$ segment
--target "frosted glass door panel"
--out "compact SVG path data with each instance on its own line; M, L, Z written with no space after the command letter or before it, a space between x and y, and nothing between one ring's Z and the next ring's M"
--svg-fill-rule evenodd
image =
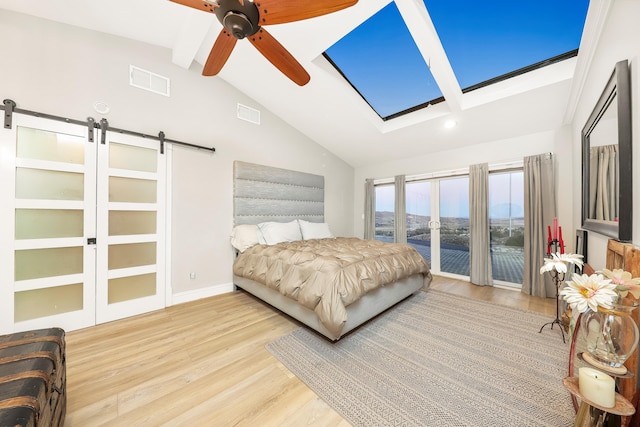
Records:
M157 150L111 142L109 146L109 168L149 172L157 172Z
M149 203L156 203L157 199L157 182L154 180L139 179L111 176L109 179L109 202Z
M128 235L155 234L156 232L156 223L157 215L155 211L109 211L109 236Z
M14 321L18 322L30 320L38 318L66 313L83 309L83 283L78 283L69 285L25 291L15 293L15 303Z
M137 243L125 244L109 245L108 256L108 266L109 270L136 267L156 264L156 242L151 242L149 243Z
M95 325L96 248L87 241L96 237L96 189L97 143L88 141L89 126L24 115L17 112L12 117L12 126L0 131L0 331L15 332L57 326L69 331Z
M108 304L126 301L144 297L153 296L156 292L156 273L151 273L147 274L126 277L115 279L109 279L108 284L109 288L108 293Z
M23 127L18 127L17 131L18 135L17 142L17 158L24 158L76 164L83 164L85 156L84 146L85 144L85 138L53 132Z
M98 144L98 169L107 172L97 176L97 222L106 226L98 229L97 242L97 269L108 274L97 276L96 299L96 322L101 323L158 309L165 306L164 268L165 264L164 230L165 226L166 156L159 152L160 144L156 141L125 134L107 134L106 144Z
M65 200L84 200L84 175L80 173L64 172L51 170L47 170L24 168L16 168L16 199Z
M71 237L82 237L84 234L84 211L80 210L32 209L16 209L15 214L15 239L26 239L60 238Z
M17 281L75 274L79 274L83 272L83 247L66 247L62 248L28 249L15 251L15 280Z

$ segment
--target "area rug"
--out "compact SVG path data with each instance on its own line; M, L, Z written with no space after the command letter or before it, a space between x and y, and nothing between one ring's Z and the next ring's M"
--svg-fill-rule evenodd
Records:
M306 328L300 328L267 344L266 348L319 396L354 426L542 426L559 427L572 425L575 414L569 394L561 380L566 376L569 345L563 343L557 324L553 331L547 327L539 334L540 327L551 319L547 316L457 296L434 290L418 293L334 343Z

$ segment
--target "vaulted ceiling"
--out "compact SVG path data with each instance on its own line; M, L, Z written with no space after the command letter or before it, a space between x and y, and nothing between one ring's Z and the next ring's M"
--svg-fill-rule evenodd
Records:
M414 0L395 0L396 4L421 51L428 52L430 68L447 101L385 122L377 115L323 56L323 52L350 31L388 4L390 0L361 0L354 6L336 13L302 21L268 26L269 31L306 69L312 79L304 86L298 86L278 71L245 39L238 42L229 59L217 76L200 78L204 79L223 79L289 124L353 166L375 163L423 155L433 152L556 129L571 118L571 102L576 90L573 80L582 52L576 57L464 94L451 76L449 63L423 2ZM214 15L164 0L50 0L42 2L27 2L23 0L0 0L1 8L136 40L170 49L173 64L199 74L212 46L222 27ZM588 15L583 38L593 32ZM453 128L445 128L444 123L452 118L459 124Z

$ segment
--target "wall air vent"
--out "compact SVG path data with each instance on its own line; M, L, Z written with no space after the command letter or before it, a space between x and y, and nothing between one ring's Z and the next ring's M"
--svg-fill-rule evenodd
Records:
M260 111L246 106L239 103L237 105L237 118L256 124L260 124Z
M130 85L142 89L166 96L170 96L170 79L143 69L130 65Z

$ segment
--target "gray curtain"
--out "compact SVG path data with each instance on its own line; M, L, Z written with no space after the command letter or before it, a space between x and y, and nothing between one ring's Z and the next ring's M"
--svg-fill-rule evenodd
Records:
M365 184L365 191L364 214L364 239L374 240L375 236L375 194L374 179L366 179Z
M395 177L395 202L394 225L394 241L397 243L407 243L406 232L406 200L405 175L399 175Z
M554 160L551 152L539 155L525 157L523 166L524 178L524 229L524 267L522 293L540 297L555 297L555 286L550 274L540 274L540 269L544 263L544 258L547 248L547 226L553 225L553 219L556 215L556 204L554 178Z
M618 167L618 147L616 143L612 145L592 147L590 151L589 214L588 218L610 221L615 221L618 216L618 200L617 195L619 194Z
M492 286L492 273L490 249L490 241L488 205L488 163L471 165L469 169L469 199L470 221L470 282L477 285Z

